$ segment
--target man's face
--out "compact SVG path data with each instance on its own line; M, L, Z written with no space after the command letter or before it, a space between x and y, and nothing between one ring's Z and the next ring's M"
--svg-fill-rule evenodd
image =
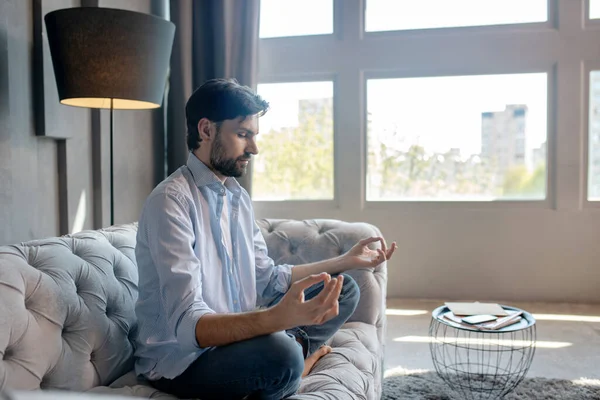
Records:
M251 156L258 153L258 149L255 140L258 133L258 117L252 116L244 119L240 118L233 120L224 120L220 127L211 148L210 155L210 162L214 170L223 176L228 177L240 177L245 174Z

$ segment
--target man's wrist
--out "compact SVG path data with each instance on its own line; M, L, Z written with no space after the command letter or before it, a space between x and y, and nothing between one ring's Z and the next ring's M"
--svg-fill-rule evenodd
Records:
M342 254L334 259L335 264L336 266L336 270L340 273L356 268L356 266L352 260L351 257L346 254Z
M265 331L272 333L281 331L292 328L285 325L285 319L280 316L278 310L277 305L274 306L262 311L258 315L258 323L265 328Z

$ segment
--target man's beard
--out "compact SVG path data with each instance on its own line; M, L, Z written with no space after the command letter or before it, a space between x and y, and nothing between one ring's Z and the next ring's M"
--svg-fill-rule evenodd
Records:
M211 150L210 161L213 168L222 175L228 177L233 177L237 178L242 176L246 171L246 167L239 167L238 161L243 160L249 160L251 155L248 154L238 158L226 158L226 151L221 140L220 133L217 133L217 137Z

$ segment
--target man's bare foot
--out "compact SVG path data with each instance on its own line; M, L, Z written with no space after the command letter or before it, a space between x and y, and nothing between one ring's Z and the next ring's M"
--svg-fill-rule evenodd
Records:
M304 370L302 376L303 377L307 376L319 359L332 351L331 347L325 345L320 347L317 351L305 359L305 363Z

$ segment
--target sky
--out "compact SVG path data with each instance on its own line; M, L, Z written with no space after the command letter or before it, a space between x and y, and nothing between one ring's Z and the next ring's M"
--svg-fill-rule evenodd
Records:
M503 111L508 104L525 104L529 108L526 129L528 151L538 147L546 140L547 104L547 75L543 73L526 74L417 78L370 80L367 86L367 107L378 130L394 125L431 152L444 152L454 147L460 148L463 155L479 154L481 145L481 112ZM455 26L486 25L509 23L540 22L547 20L547 0L366 0L366 31L377 31ZM333 0L262 0L260 37L292 36L310 34L328 34L333 32ZM298 99L331 97L334 92L332 82L310 82L312 83L268 84L259 85L259 91L272 105L271 111L261 119L261 131L266 132L272 128L297 125ZM591 0L590 13L600 17L600 0Z
M527 148L531 151L546 140L547 124L547 75L543 73L531 74L489 75L369 80L367 87L367 110L371 113L374 131L387 127L392 130L395 124L398 130L408 137L408 145L415 144L423 145L428 152L444 152L452 148L460 148L463 156L479 154L481 149L481 113L503 111L508 104L525 104L528 108L526 123Z
M418 29L457 26L474 26L513 23L542 22L547 20L547 0L408 0L366 0L366 30L370 32L403 29Z
M456 26L476 26L515 23L540 22L547 20L547 0L366 0L365 24L367 32L404 29L415 29ZM284 36L293 36L309 34L329 34L333 32L333 0L261 0L261 19L260 34L261 38ZM592 15L600 16L600 0L590 0Z
M260 120L260 129L261 133L267 133L272 129L279 129L283 127L295 127L298 125L299 99L308 99L333 98L333 82L329 81L323 81L319 82L282 83L268 84L258 84L257 93L270 103L270 110Z
M591 20L592 19L596 19L600 18L600 0L590 0L590 9L589 11Z

